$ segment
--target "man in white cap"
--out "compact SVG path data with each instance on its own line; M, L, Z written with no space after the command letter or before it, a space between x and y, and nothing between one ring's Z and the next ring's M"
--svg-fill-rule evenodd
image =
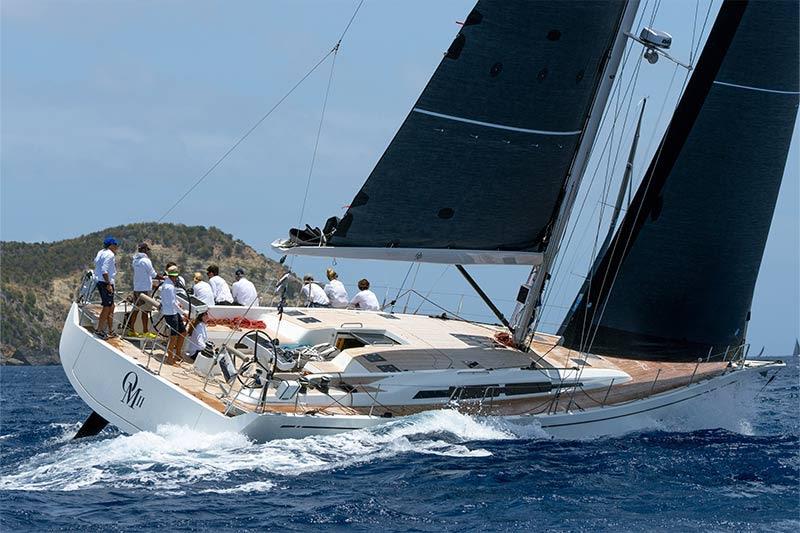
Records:
M239 305L247 307L259 307L260 304L256 289L253 283L248 280L245 276L245 271L241 268L236 268L235 275L237 281L232 284L231 291L233 298L234 305Z
M114 300L114 296L116 269L115 256L118 246L117 242L112 236L107 236L104 241L103 247L97 254L95 258L95 267L94 274L97 281L96 286L100 295L102 308L98 321L97 331L97 335L103 338L116 336L113 330Z
M304 275L304 284L301 290L302 295L307 307L330 307L330 302L323 289L319 285L314 282L314 278L310 274Z

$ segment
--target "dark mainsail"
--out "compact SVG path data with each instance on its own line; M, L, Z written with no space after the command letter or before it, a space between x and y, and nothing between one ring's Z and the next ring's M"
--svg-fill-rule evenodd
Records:
M625 3L614 0L549 2L498 0L480 0L464 22L462 28L404 123L343 217L328 244L340 247L446 248L488 250L539 251L543 249L605 65L625 9Z
M560 332L566 347L598 353L653 360L693 360L711 353L721 358L727 348L743 344L754 288L787 157L798 106L798 5L797 1L724 2L695 71L678 106L670 126L609 249L595 263Z

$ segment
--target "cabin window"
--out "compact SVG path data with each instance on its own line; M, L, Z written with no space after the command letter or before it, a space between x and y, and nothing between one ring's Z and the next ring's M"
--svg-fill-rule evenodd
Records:
M350 331L348 332L342 332L337 335L334 343L337 349L341 351L352 348L357 348L367 346L381 346L396 345L400 343L383 333L377 332L356 332Z

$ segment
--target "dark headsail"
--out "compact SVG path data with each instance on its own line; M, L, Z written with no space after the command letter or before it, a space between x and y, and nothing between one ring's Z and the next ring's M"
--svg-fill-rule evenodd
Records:
M328 244L340 247L446 248L488 250L539 251L543 249L610 50L620 26L626 3L611 0L552 2L480 0L467 18L426 88L336 229Z
M698 64L659 149L609 249L594 264L589 279L561 327L566 347L642 359L690 360L724 352L744 340L754 288L787 157L798 106L798 5L797 1L724 2Z

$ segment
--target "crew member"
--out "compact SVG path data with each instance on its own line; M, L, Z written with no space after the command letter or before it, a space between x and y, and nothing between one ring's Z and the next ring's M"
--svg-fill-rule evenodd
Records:
M331 268L327 268L326 275L329 281L324 287L324 291L329 300L332 307L337 308L346 308L349 303L349 296L342 282L338 280L338 274Z
M314 277L308 274L303 277L304 284L301 290L301 295L302 295L307 307L330 307L330 302L323 289L319 285L314 282Z
M260 304L256 289L253 283L245 277L245 271L241 268L236 268L235 275L237 281L233 283L231 289L234 305L238 305L248 307L259 307Z
M185 337L185 326L183 320L182 309L177 299L176 292L179 274L178 266L172 265L167 268L166 273L167 277L160 287L161 299L161 311L164 319L169 329L169 339L167 347L167 364L178 364L182 358L181 352Z
M208 334L206 324L206 320L208 316L208 312L204 312L197 315L190 323L188 329L189 334L187 348L187 353L190 359L194 360L199 352L201 352L205 347L208 340Z
M146 242L143 242L138 245L138 252L134 254L132 262L133 274L133 300L134 306L128 321L129 327L128 336L136 337L140 335L135 332L136 319L139 314L139 296L143 294L148 295L153 287L154 278L157 278L157 274L148 255L150 248ZM142 311L141 314L142 332L142 336L151 336L155 337L155 335L149 332L149 314Z
M193 278L194 283L193 288L193 295L209 307L211 307L215 304L212 287L208 282L204 281L201 272L195 272Z
M355 295L349 304L355 308L361 310L376 311L380 310L380 306L377 297L370 289L369 291L370 284L367 279L361 279L358 283L358 287L360 292Z
M114 295L116 268L115 257L118 247L117 241L113 237L109 236L104 240L102 249L97 252L95 259L95 269L94 274L97 281L96 285L101 298L102 309L98 321L97 332L98 336L105 338L115 337L116 335L113 330L114 302Z
M228 284L219 274L219 268L216 264L212 264L207 267L207 273L214 297L214 300L217 305L233 305L233 298Z

